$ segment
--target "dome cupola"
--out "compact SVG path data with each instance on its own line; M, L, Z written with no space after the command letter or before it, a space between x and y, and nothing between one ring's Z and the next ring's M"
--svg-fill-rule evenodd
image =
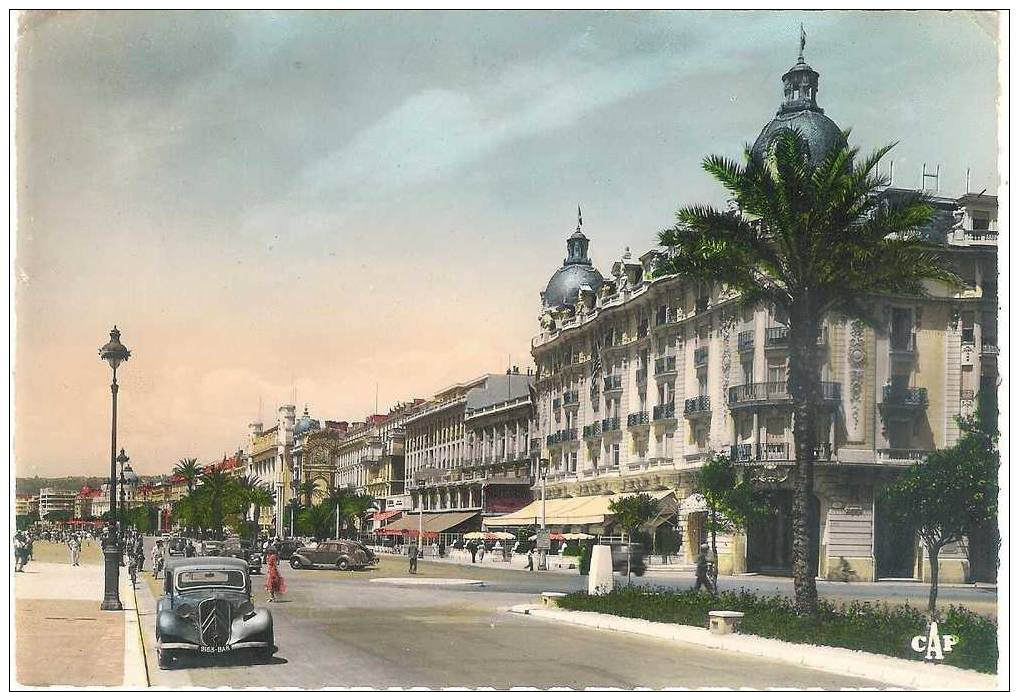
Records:
M578 206L578 224L576 230L567 240L567 255L563 262L563 266L553 274L541 296L543 308L556 308L575 304L583 286L587 286L593 291L597 291L603 283L603 276L593 267L588 255L589 239L581 232L582 218L580 209Z
M801 26L800 53L796 64L782 76L784 99L774 119L764 127L752 148L752 155L759 160L767 157L778 134L785 130L798 130L806 142L811 165L818 166L832 150L845 144L844 134L835 122L831 120L817 104L817 94L819 87L819 73L804 61L803 50L807 41Z

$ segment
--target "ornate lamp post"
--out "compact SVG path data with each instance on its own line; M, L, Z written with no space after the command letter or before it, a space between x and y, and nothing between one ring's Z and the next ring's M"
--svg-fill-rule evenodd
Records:
M123 607L119 597L119 570L121 563L121 552L117 506L117 396L119 387L116 376L118 366L130 358L130 351L121 343L119 331L115 325L110 334L110 341L100 349L100 357L109 364L113 372L112 387L111 461L109 485L110 491L110 520L103 547L105 566L104 599L101 605L101 610L122 610Z

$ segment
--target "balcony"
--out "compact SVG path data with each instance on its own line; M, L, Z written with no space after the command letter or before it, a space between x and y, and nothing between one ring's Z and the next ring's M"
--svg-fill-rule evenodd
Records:
M999 353L999 349L996 343L989 343L985 340L981 345L981 356L993 358L997 357Z
M591 439L600 436L602 433L602 425L600 421L587 425L585 425L583 429L583 439Z
M782 326L768 327L765 331L765 349L787 348L789 340L789 328Z
M613 392L622 392L622 376L618 374L604 377L603 382L603 389L606 394Z
M796 461L795 446L784 442L778 443L743 443L730 446L730 458L732 462L741 464L762 463L792 462ZM814 450L815 462L825 463L833 460L833 449L830 443L817 444Z
M904 461L915 462L924 460L931 451L931 450L909 448L887 448L877 450L877 459L880 461Z
M606 433L620 430L620 417L604 418L601 424L603 434Z
M928 396L926 388L906 387L888 384L882 388L883 400L879 404L879 409L886 418L897 420L907 420L928 408Z
M705 346L697 348L694 352L694 364L696 368L706 367L708 363L708 347Z
M738 352L752 351L754 348L754 332L750 330L738 332L737 339Z
M569 391L563 392L562 399L562 406L567 407L579 406L580 401L579 396L579 392L573 390Z
M547 445L550 446L578 440L576 428L559 430L557 432L547 436Z
M653 406L652 417L654 421L665 421L675 419L675 402L667 402Z
M667 376L676 374L676 356L664 356L656 359L654 372L656 376Z
M684 403L684 417L691 418L710 415L711 411L710 400L710 396L705 395L695 397L686 399Z
M649 421L648 411L640 411L629 414L627 418L627 427L630 428L647 425Z
M760 382L731 386L728 391L728 400L730 407L734 407L770 404L790 404L792 399L786 382L779 381L777 382ZM841 383L821 381L821 388L822 400L826 403L834 403L841 400Z

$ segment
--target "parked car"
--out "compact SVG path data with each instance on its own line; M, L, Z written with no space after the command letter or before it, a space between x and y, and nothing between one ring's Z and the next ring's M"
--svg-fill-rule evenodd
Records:
M198 555L208 557L215 556L219 556L221 553L224 545L222 541L207 540L201 542L198 548Z
M343 571L354 569L359 569L376 564L379 560L368 547L356 541L341 539L331 539L320 543L299 548L293 553L289 559L290 566L294 569L324 565L334 566Z
M262 569L262 557L260 551L254 548L251 542L238 539L229 539L223 542L220 555L226 557L231 557L244 560L248 564L250 573L260 573Z
M272 615L267 609L255 607L252 601L250 576L245 562L234 558L216 557L196 557L176 561L165 570L163 594L158 601L155 626L157 661L160 668L166 668L185 655L218 656L245 650L252 652L262 661L271 660L275 647Z
M279 543L277 547L280 560L285 561L290 559L294 552L305 545L304 542L298 539L285 539Z
M187 539L179 536L172 536L166 544L166 552L168 557L184 557L187 544Z
M627 575L628 566L627 553L631 552L631 557L629 561L630 568L635 576L642 576L646 570L646 552L642 544L638 543L630 543L628 547L626 543L610 543L612 559L613 571L618 572L625 576Z

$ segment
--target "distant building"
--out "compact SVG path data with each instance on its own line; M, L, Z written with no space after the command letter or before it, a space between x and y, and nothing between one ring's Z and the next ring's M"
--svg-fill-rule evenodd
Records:
M21 494L16 496L15 503L15 510L16 516L25 516L38 513L38 496Z
M51 488L40 488L38 499L38 509L40 520L46 520L53 512L66 512L69 519L73 515L75 502L77 494L75 491L71 491Z
M292 404L286 404L279 407L276 425L269 429L263 431L263 424L259 422L249 424L250 440L245 462L245 475L257 479L271 489L275 498L275 505L270 512L260 512L259 527L261 531L280 536L284 534L284 515L288 502L296 496L292 484L292 453L296 420L296 407Z

